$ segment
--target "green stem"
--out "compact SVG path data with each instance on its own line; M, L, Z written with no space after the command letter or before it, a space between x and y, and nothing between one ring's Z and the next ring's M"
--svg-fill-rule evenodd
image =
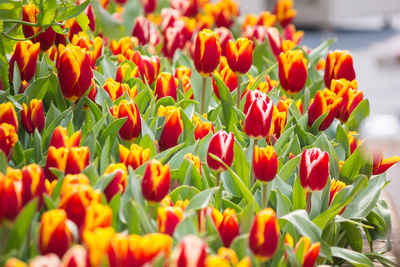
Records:
M28 26L35 27L46 27L58 25L63 25L63 23L58 23L56 22L49 24L40 25L36 23L33 23L21 20L7 19L3 20L3 23L14 23Z
M268 184L267 182L263 182L261 186L262 186L261 190L262 198L262 207L260 208L264 209L267 208L268 200Z
M241 92L241 81L242 75L238 75L238 79L237 92L237 99L236 106L239 110L240 108Z
M40 31L33 35L27 38L22 38L24 39L19 38L15 38L3 32L2 34L7 38L8 38L15 41L26 41L34 38L46 30L43 27Z
M220 184L220 180L221 172L217 172L216 186L218 187Z
M310 213L311 209L311 202L312 196L312 192L310 192L312 191L308 192L306 200L306 207L307 213Z
M200 115L202 115L204 113L205 103L204 104L205 100L205 93L207 77L205 76L203 76L202 79L202 85L201 100L200 104L201 106L200 111Z
M258 139L254 139L253 152L253 156L251 164L252 164L250 179L249 183L250 187L250 190L256 181L256 178L254 172L254 151L255 147L258 143Z

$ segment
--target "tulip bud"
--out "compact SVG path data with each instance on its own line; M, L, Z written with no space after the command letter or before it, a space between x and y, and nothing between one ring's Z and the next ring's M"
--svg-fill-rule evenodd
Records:
M275 177L277 173L278 165L279 164L276 152L272 146L268 146L265 148L260 148L255 144L253 155L253 165L254 173L256 178L263 182L268 182L272 181Z
M62 171L65 171L69 149L63 147L57 148L53 146L49 146L46 162L44 169L44 173L46 178L51 182L52 181L57 180L57 176L51 172L50 168L54 168L58 169Z
M219 76L231 92L237 88L238 82L238 77L236 73L231 70L229 66L225 66L220 72L220 73L215 72L215 74ZM214 77L213 80L213 89L218 99L220 98L219 89L216 83Z
M110 202L113 196L120 192L123 194L126 187L127 179L127 170L125 165L121 163L116 163L118 164L110 164L107 168L104 173L104 175L112 173L116 173L114 177L107 186L104 190L104 195L105 195L108 202Z
M126 84L122 84L118 82L117 82L111 78L107 78L103 86L103 89L109 94L110 98L113 102L123 95L123 94L125 91L129 91L129 86Z
M294 94L300 92L304 86L306 82L307 78L307 60L304 56L303 52L300 50L291 50L280 54L278 62L279 62L279 76L280 82L284 90L290 94Z
M40 255L35 257L29 264L29 267L64 267L58 256L53 253L42 256Z
M209 29L205 29L198 33L195 41L194 52L194 63L197 70L202 76L208 76L215 70L219 63L221 51L221 49L218 41L219 39L218 35Z
M32 134L34 131L34 129L36 129L40 132L42 131L45 125L45 116L44 116L42 100L32 99L30 103L29 104L29 108L24 102L22 105L23 109L21 112L21 118L22 124L24 128L28 133Z
M160 59L156 56L149 57L140 55L140 53L136 50L133 55L132 59L136 66L138 66L141 77L143 81L147 80L147 81L150 86L156 79L158 75L160 68Z
M271 102L267 103L267 102L260 98L256 98L251 105L247 113L245 121L245 133L250 137L257 139L265 139L268 135L270 130L273 110L273 103Z
M14 147L15 145L18 141L18 137L16 132L15 127L10 124L6 123L1 123L0 126L0 151L4 152L4 154L7 158L9 160L11 159L13 152Z
M301 157L300 168L299 172L300 176L301 186L308 191L321 191L325 186L327 182L329 175L329 156L327 152L325 152L318 148L312 148L304 150Z
M183 131L183 123L180 111L180 109L172 106L165 107L161 105L158 109L158 116L166 116L164 127L160 137L159 144L161 150L165 150L172 147L176 146L178 144L178 140L180 135Z
M314 266L319 254L320 248L320 242L317 242L311 245L311 241L310 238L304 236L302 237L301 237L297 243L295 249L295 253L303 243L303 254L301 259L301 263L303 267L310 267Z
M42 214L39 235L39 249L42 254L54 253L61 258L68 249L72 242L72 235L70 231L67 226L67 216L65 211L60 209L55 209L46 212Z
M199 173L200 175L201 173L201 162L199 156L196 156L190 153L188 153L184 155L184 159L188 160L189 162L193 164L193 165Z
M156 83L155 90L154 88L154 93L158 100L159 99L168 96L172 97L176 102L177 100L177 88L179 81L179 80L173 77L172 74L163 72L158 76Z
M112 222L112 210L110 206L101 204L96 202L92 201L88 207L87 206L84 225L84 232L85 230L89 231L93 231L97 228L103 228L110 227Z
M40 43L33 44L31 40L26 41L19 41L16 45L13 53L10 59L9 64L9 77L10 81L14 81L13 80L14 63L16 62L20 73L21 80L30 81L34 77L36 70L38 56L40 48Z
M64 267L89 267L90 263L88 253L86 249L81 245L74 245L65 253L62 259L62 263Z
M211 132L212 133L214 133L214 128L212 122L203 121L198 117L195 115L194 114L193 118L195 126L195 133L194 131L195 139L198 140L199 140L206 136Z
M28 265L21 261L16 258L9 258L5 263L4 267L28 267Z
M246 96L246 99L244 107L244 114L248 115L248 111L253 102L257 99L262 99L267 103L269 103L269 99L266 93L260 91L256 89L253 91L249 91Z
M355 71L353 65L353 60L352 56L348 51L344 51L336 50L336 51L328 53L326 60L324 78L325 85L328 87L331 86L331 81L334 79L341 79L343 78L349 81L355 80L356 76Z
M70 148L68 154L65 167L65 174L77 174L82 172L85 167L89 165L90 155L89 148L87 147L72 147L74 148Z
M372 174L374 175L378 175L383 173L395 164L400 161L400 157L398 156L394 156L389 158L383 159L383 154L375 154L377 153L373 154L373 169Z
M150 21L144 17L142 16L140 16L135 19L134 28L133 26L132 36L138 38L139 42L141 45L145 45L149 42L150 38Z
M80 130L71 135L71 137L68 137L68 133L66 128L64 128L61 126L57 126L54 131L51 137L50 144L49 142L49 147L54 146L52 147L58 148L62 147L66 148L79 147L79 146L81 139L81 132Z
M239 224L237 216L235 210L228 208L224 210L223 215L223 219L220 225L219 226L218 230L225 247L229 247L232 242L239 234Z
M152 159L148 164L145 171L141 186L143 195L146 200L153 202L159 202L168 194L170 187L171 178L170 177L170 170L169 165L163 165L157 160Z
M157 220L158 230L160 233L167 234L171 236L172 236L176 227L183 218L183 210L179 207L159 207L157 211Z
M107 253L111 246L111 241L115 236L115 230L111 227L102 228L98 227L100 228L96 228L92 231L85 230L82 237L83 241L87 248L89 256L90 266L101 266L102 261L108 266L106 259L107 259Z
M131 100L131 101L122 100L119 104L115 106L110 110L115 119L124 118L126 117L127 119L119 131L119 134L123 139L133 141L140 135L141 131L141 119L139 111L137 106L135 102Z
M228 42L228 41L233 40L233 36L230 30L224 27L219 27L214 30L215 33L218 34L219 38L219 42L221 47L221 54L222 56L226 56L226 49Z
M262 210L257 213L252 225L249 236L249 246L251 250L254 254L259 260L264 261L268 260L273 257L278 247L280 237L279 226L276 215L275 211L270 208Z
M245 38L238 38L235 44L231 39L226 46L226 57L230 68L236 73L243 74L247 73L252 65L253 49L253 42Z
M311 127L316 120L321 116L327 112L329 113L327 115L319 127L319 131L323 131L329 128L341 107L343 99L339 97L334 93L328 89L322 91L318 91L310 106L308 110L308 125Z
M207 163L208 167L218 172L226 170L225 166L221 163L211 157L210 154L213 154L221 159L226 165L230 167L232 165L234 156L234 152L233 148L234 144L234 137L233 133L228 133L223 130L218 131L220 132L215 133L211 139L207 152Z
M196 236L189 235L182 238L180 242L175 248L172 254L172 262L171 267L196 267L205 265L205 261L207 254L206 249L207 251L207 246L205 242Z
M136 169L148 160L150 156L150 148L144 149L136 144L132 144L129 149L124 147L120 143L119 147L119 151L120 159L121 163L124 163L127 168L130 166L135 170Z
M46 193L45 178L44 173L42 169L39 165L35 164L31 164L26 166L22 170L22 189L23 203L25 204L35 197L39 197L39 208L43 201L43 194Z
M6 177L0 173L0 200L2 201L0 204L0 222L3 217L7 219L14 220L23 206L22 187L22 172L18 169L14 169L7 167Z
M293 0L280 0L276 2L273 13L275 14L277 19L282 27L285 27L292 22L292 21L297 14L297 10L292 9L293 5Z

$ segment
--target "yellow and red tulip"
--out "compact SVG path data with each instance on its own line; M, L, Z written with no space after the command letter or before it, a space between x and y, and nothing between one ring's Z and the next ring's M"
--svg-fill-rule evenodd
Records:
M285 126L286 126L288 110L280 110L279 107L279 103L281 102L278 102L278 107L274 106L273 109L272 119L270 131L270 136L275 138L278 139L281 135L283 131Z
M342 105L343 99L328 89L319 90L316 95L311 104L308 110L308 125L311 127L316 120L325 113L329 113L327 115L319 127L319 131L323 131L330 127L330 126L337 115Z
M239 224L236 212L235 210L228 208L224 210L223 214L223 218L218 228L218 230L225 247L229 247L232 242L239 234Z
M233 133L228 133L224 130L220 130L219 132L215 133L211 139L207 152L207 164L210 169L220 172L226 170L225 166L221 163L211 157L210 154L214 155L221 159L226 165L230 167L232 165L234 156L234 152L233 148L234 144L234 137Z
M22 105L23 108L21 112L21 118L22 124L26 132L32 134L36 128L40 133L42 131L45 125L45 118L43 110L43 105L42 100L34 99L33 98L29 104L29 108L24 102Z
M267 208L258 212L255 217L249 235L249 247L254 254L259 260L264 261L268 260L273 257L277 250L279 242L280 237L279 226L276 215L275 211L271 208Z
M114 163L109 165L106 169L104 173L104 175L112 173L116 173L114 177L107 186L104 190L104 195L105 195L108 202L110 202L114 195L116 195L120 191L122 195L123 194L126 187L127 181L127 170L126 166L122 163L118 163L114 164Z
M299 93L303 88L306 82L308 73L307 68L307 60L304 56L303 51L299 50L291 50L280 54L278 62L279 62L279 79L282 86L285 91L291 94Z
M334 198L339 192L341 190L346 187L346 184L344 182L334 179L332 179L331 182L330 187L329 204L330 206ZM341 214L343 213L346 207L344 207L340 213Z
M299 239L299 240L296 245L294 250L297 251L299 247L303 244L303 256L301 260L302 267L312 267L314 266L319 254L320 248L320 242L317 242L311 245L311 241L310 238L304 236Z
M194 48L194 64L198 72L203 76L209 76L217 67L220 61L221 49L219 42L219 36L211 30L207 29L203 29L203 30L199 32L196 38Z
M90 266L101 266L101 263L104 262L107 264L107 253L111 247L111 240L116 236L114 229L111 227L101 228L103 227L97 227L93 231L85 230L82 237L83 241L87 248L89 255Z
M0 151L4 152L4 154L7 158L9 160L11 159L13 152L14 147L18 140L18 136L15 128L13 125L6 123L1 123L0 126Z
M297 46L299 44L304 36L304 32L302 31L296 31L296 27L292 24L290 24L286 26L284 32L284 36L286 40L290 40L294 42Z
M45 178L43 170L39 165L35 164L31 164L26 166L22 169L22 191L23 203L25 204L35 197L39 198L39 208L43 201L43 195L46 191Z
M183 237L179 243L175 248L171 256L171 266L176 267L185 267L204 266L207 253L207 244L202 240L196 236L192 235L188 235Z
M78 174L82 172L85 167L89 165L90 156L90 152L88 147L73 147L69 149L66 162L65 169L65 174Z
M232 40L228 41L226 48L226 56L229 66L233 71L237 73L244 74L248 72L252 64L253 50L253 42L245 38L238 38L235 44Z
M150 148L144 149L136 144L132 144L129 149L124 147L120 143L119 147L119 151L120 159L121 163L124 163L127 168L130 166L135 170L136 169L147 161L150 157Z
M349 87L344 93L342 96L343 97L343 101L340 109L337 116L342 122L346 122L353 111L362 100L363 98L363 92L354 88Z
M160 233L167 234L171 236L172 236L176 227L183 218L183 210L179 207L170 207L160 206L157 211L157 220L158 230Z
M0 201L1 199L0 208L0 222L2 218L14 220L23 206L22 183L22 172L18 169L13 169L8 166L7 171L5 176L0 173Z
M266 101L261 98L256 98L250 106L246 115L245 123L245 127L244 131L249 137L257 139L265 139L268 135L270 131L272 117L273 111L273 103L271 102L267 103Z
M81 47L69 44L65 47L62 45L59 46L59 52L56 65L57 66L59 83L64 97L72 102L74 102L81 98L86 92L89 89L93 75L90 58L87 52L83 49Z
M174 76L182 83L183 90L185 94L192 88L191 81L190 81L192 73L191 69L185 66L181 66L177 68L176 67ZM193 99L193 93L191 93L188 97L191 99Z
M111 40L110 47L110 49L113 55L117 55L122 54L120 55L126 56L127 51L130 50L134 50L134 48L138 46L139 42L137 38L135 37L131 37L127 36L122 38L117 41L115 40Z
M152 159L148 164L145 171L141 186L143 195L146 200L153 202L159 202L169 193L171 179L170 174L170 170L169 165L163 165L157 160Z
M221 69L219 73L216 70L214 73L219 76L231 92L237 88L238 82L238 78L237 74L233 71L231 70L229 66L226 66L222 69ZM213 89L218 99L220 98L219 89L213 77Z
M305 149L301 155L300 170L299 169L300 177L300 181L303 188L310 192L315 191L321 191L325 186L327 182L329 175L329 156L327 152L325 152L318 148L313 148L309 149Z
M135 51L132 56L132 61L138 66L141 77L143 81L147 80L148 84L151 85L156 79L158 75L160 68L160 59L156 56L149 57L147 56L143 56L137 51Z
M200 156L196 156L190 153L188 153L184 155L184 159L188 160L189 162L193 164L193 165L200 174L201 174L201 161L199 157Z
M151 266L153 261L159 256L163 255L167 258L169 256L172 245L172 240L170 236L163 234L157 233L153 233L142 236L132 235L130 237L128 256L128 261L132 262L136 262L137 266Z
M158 116L165 116L166 118L163 130L160 137L159 144L161 150L165 150L172 147L177 146L179 137L183 131L183 123L180 109L172 106L165 107L161 105L158 110Z
M50 182L56 180L57 180L57 176L51 172L50 168L54 168L58 169L62 171L65 171L66 164L68 155L69 153L69 149L64 147L61 147L57 148L53 146L49 146L48 152L46 161L44 169L45 176Z
M337 50L332 52L328 53L326 60L324 78L325 85L328 87L331 86L331 81L334 79L338 80L339 79L345 79L352 82L356 77L355 71L353 65L353 60L352 55L347 51L343 51Z
M112 210L109 205L104 205L97 202L92 201L89 205L86 210L84 225L84 232L85 230L89 231L93 231L97 228L105 228L111 226L112 218Z
M215 23L217 27L223 27L230 28L234 22L234 18L238 16L239 14L239 8L237 3L232 0L219 0L221 1L214 3L216 4L209 4L209 3L204 6L205 13L213 17L214 17Z
M285 27L292 22L294 18L297 14L297 10L292 9L293 5L293 0L278 0L275 5L273 13L275 14L278 21L281 25L283 27Z
M276 15L272 14L268 11L263 11L259 16L256 22L256 25L260 25L266 27L264 28L268 28L273 27L276 21ZM253 24L252 26L254 26Z
M135 19L135 20L132 33L132 36L136 37L141 45L145 45L149 42L150 38L150 21L144 17L142 16L140 16Z
M172 97L176 102L177 100L177 89L179 81L179 80L175 78L169 73L163 72L161 73L160 73L157 79L156 84L154 91L155 97L156 95L158 99L168 96Z
M110 109L112 114L116 119L123 118L128 118L118 132L122 139L134 141L140 134L141 132L141 119L139 111L137 106L135 102L133 101L122 100L119 104Z
M131 78L138 78L139 76L139 70L137 66L136 67L132 69L128 63L124 63L117 68L117 71L115 81L122 83L124 80L124 78L130 79Z
M253 153L253 166L255 177L259 180L264 182L268 182L272 181L275 177L277 173L278 168L278 164L279 164L276 152L272 146L268 146L264 148L259 148L256 144Z
M42 214L39 233L39 249L42 254L53 253L61 258L68 249L72 242L72 236L71 232L67 226L67 216L65 211L60 209L55 209L46 212Z
M0 104L0 123L6 123L12 125L15 129L16 133L18 130L18 119L17 114L15 110L14 106L11 102L8 102Z
M223 218L223 217L222 213L218 210L214 208L208 207L204 207L206 208L201 209L198 214L198 219L199 229L202 233L206 228L206 216L209 215L214 223L216 228L218 229L222 222Z
M383 156L383 154L378 153L374 153L373 156L373 169L372 174L374 175L378 175L383 173L395 164L400 161L400 157L398 156L393 156L389 158L384 159Z
M130 89L128 84L124 83L122 84L118 82L111 78L107 78L107 79L103 86L103 89L109 94L110 98L113 102L123 95L126 91L133 99L136 95L136 87Z
M214 128L212 122L204 121L201 120L198 116L194 115L193 118L193 119L195 126L195 131L194 133L196 141L201 139L210 133L214 133Z
M81 132L80 130L74 133L73 133L69 138L67 129L62 127L63 126L57 126L54 131L51 137L49 147L54 146L52 147L58 148L62 147L66 148L79 147L79 146L81 139Z
M72 44L86 50L89 56L91 64L91 67L94 68L95 66L96 60L101 56L102 52L103 41L100 37L96 37L92 40L86 33L82 31L77 34L73 35L71 43Z
M13 81L14 64L17 63L18 68L20 73L21 80L30 81L34 77L36 70L38 56L40 48L40 43L33 44L31 40L25 41L19 41L16 45L13 53L10 59L9 64L9 75L10 81Z

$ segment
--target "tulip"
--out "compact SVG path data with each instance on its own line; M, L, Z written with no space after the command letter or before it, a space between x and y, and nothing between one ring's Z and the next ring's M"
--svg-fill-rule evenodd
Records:
M235 210L228 208L224 210L223 215L223 219L220 225L219 226L218 230L225 247L229 247L232 242L239 234L239 224L237 216Z
M211 158L210 154L213 154L221 159L226 165L230 167L232 165L234 156L234 152L233 148L234 144L234 138L233 133L228 133L223 130L218 131L220 132L215 133L211 139L207 152L207 163L208 167L218 172L226 170L225 166L221 163L215 159Z
M201 6L201 1L197 0L172 0L170 3L172 8L178 10L181 16L192 17L197 15Z
M334 93L328 89L322 91L318 91L310 106L308 110L308 125L311 127L318 118L324 114L328 113L327 115L320 125L319 128L320 131L323 131L330 127L334 119L337 115L342 104L343 99L339 97Z
M98 228L103 228L110 227L112 222L112 210L110 206L109 205L105 205L95 202L91 202L89 206L87 207L86 212L84 224L84 232L85 230L89 231L93 231Z
M184 94L185 94L192 88L190 79L191 79L192 72L191 69L185 66L181 66L177 68L176 67L174 76L181 82L183 88ZM187 95L188 98L193 99L193 93L190 93L190 95Z
M118 82L111 78L107 78L103 86L103 89L109 94L110 98L113 102L123 95L124 93L125 92L129 93L130 91L129 85L127 84L122 84L119 82Z
M179 207L162 207L162 206L158 208L157 213L157 220L158 230L160 233L167 234L171 236L172 236L176 227L183 218L183 210Z
M82 172L85 167L89 165L90 155L89 148L87 147L72 147L74 148L70 148L68 154L65 167L65 174L77 174Z
M23 203L25 204L35 197L38 197L39 201L39 208L43 201L43 194L46 193L45 178L43 170L39 165L35 164L31 164L26 166L22 170L22 189Z
M163 55L167 57L167 58L172 59L177 49L183 49L185 46L187 39L185 35L185 24L182 20L178 20L173 23L173 25L167 28L166 29L164 33L164 44L162 48Z
M147 166L143 177L141 186L143 195L145 199L151 202L159 202L168 194L170 187L170 180L171 182L170 174L170 170L169 165L163 165L157 160L152 159Z
M192 165L193 163L193 165L199 173L200 175L201 173L201 161L199 157L200 156L196 156L190 153L188 153L184 155L184 159L188 160Z
M269 103L269 99L266 93L260 91L256 89L257 90L251 91L250 91L247 93L244 107L244 114L246 114L247 116L250 107L253 102L257 99L262 99L267 103Z
M239 14L239 8L237 3L232 0L222 0L213 4L206 4L204 7L205 13L209 15L214 17L215 23L217 27L223 27L230 28L234 22L234 18L238 16Z
M128 63L124 63L117 68L117 71L115 81L121 83L126 79L137 78L139 77L139 71L138 67L136 67L132 69L130 65Z
M13 152L14 147L18 140L17 131L16 133L15 127L10 124L6 123L1 123L0 126L0 151L2 151L9 161L11 159Z
M310 192L317 191L321 191L325 186L327 182L329 175L329 156L327 152L325 152L318 148L305 149L301 155L300 170L299 169L301 185L303 186L303 188Z
M346 187L346 185L345 183L338 180L332 179L331 182L330 187L329 204L330 205L331 205L333 200L335 197L339 192L341 190ZM340 213L341 214L344 212L345 208L345 206Z
M290 40L294 42L298 45L301 41L304 36L304 32L302 31L296 31L296 29L294 25L292 24L290 24L286 26L284 32L284 36L286 40Z
M259 211L256 215L251 228L249 235L249 247L254 254L258 259L262 261L266 261L273 257L278 247L280 237L279 226L277 219L276 214L274 210L270 208L266 208L266 209Z
M88 253L86 249L81 245L74 245L65 253L62 259L62 263L64 267L89 267L90 263Z
M110 202L114 195L116 195L120 191L122 195L123 194L126 187L127 181L127 169L125 165L121 163L116 163L118 164L110 164L106 169L104 173L104 175L112 173L116 173L114 177L107 186L104 190L104 195L105 195L108 202Z
M3 216L6 219L14 220L23 206L22 185L21 178L22 180L22 174L20 170L8 167L7 169L6 176L0 173L0 200L2 201L0 204L0 223Z
M284 110L285 111L280 111L279 108L278 108L274 106L273 110L271 126L270 131L270 136L275 138L278 139L281 135L286 125L287 119L287 115L288 111ZM278 104L279 106L279 101Z
M129 149L124 147L120 143L119 147L119 151L120 159L121 163L124 163L127 168L131 166L133 170L137 169L137 168L145 163L150 157L150 148L144 149L136 144L132 144Z
M259 17L256 23L258 25L265 26L263 27L269 28L273 27L276 21L276 15L272 14L268 11L263 11L259 16Z
M97 60L101 55L102 53L103 40L99 37L95 37L93 41L86 33L82 31L75 35L73 35L71 43L74 45L81 47L81 48L86 50L89 56L91 64L91 67L94 68ZM90 9L91 11L91 5L89 5Z
M214 128L212 122L204 121L203 121L198 117L195 115L194 114L193 118L195 126L195 133L194 131L195 139L198 140L199 140L206 136L211 132L212 133L214 133Z
M265 148L260 148L256 145L254 148L253 157L253 166L255 177L261 181L266 182L271 182L275 177L277 173L278 165L279 164L276 152L272 146L268 146Z
M0 104L0 124L2 123L6 123L12 125L15 129L16 133L18 130L18 119L17 114L15 110L14 106L11 102L8 102Z
M62 127L63 126L57 126L53 132L53 133L50 140L49 147L54 146L52 147L59 148L61 147L66 148L79 147L79 146L81 139L81 132L80 130L74 133L69 137L68 138L68 133L67 129Z
M195 41L194 54L194 63L197 70L200 74L204 76L208 76L215 70L219 63L221 51L221 48L218 41L219 38L217 34L212 31L208 29L205 29L198 33Z
M220 76L220 77L224 83L228 88L230 91L231 92L237 88L238 86L238 75L234 72L231 70L229 66L225 66L220 72L220 73L215 72L215 75ZM220 98L219 89L216 83L214 77L213 80L213 90L219 100Z
M363 98L363 92L358 90L354 88L349 87L344 93L342 97L343 97L343 101L340 109L337 116L342 122L346 122L353 111L362 100Z
M286 52L279 55L279 76L280 82L284 90L290 94L294 94L300 92L304 86L306 82L307 78L307 60L304 56L302 50L291 50Z
M23 109L21 112L21 118L22 124L24 128L28 133L32 134L36 128L40 133L42 131L45 125L45 116L44 116L42 100L32 99L30 103L29 104L29 108L24 102L22 105Z
M271 102L267 103L267 102L260 98L256 98L251 105L246 115L245 124L245 133L250 137L257 139L265 139L268 135L270 130L273 110L273 103Z
M143 8L145 14L149 14L153 12L155 9L157 4L157 0L140 0L141 4L142 4Z
M110 246L107 252L108 260L108 266L127 266L129 265L134 266L138 266L135 259L128 259L129 252L130 248L130 243L133 242L140 243L140 237L136 235L129 236L128 234L118 233L111 239ZM140 251L135 251L138 253Z
M69 153L69 149L63 147L57 148L53 146L49 146L46 162L44 169L44 173L46 178L51 182L52 181L57 180L57 176L51 172L50 168L55 168L60 170L61 171L65 171L66 164L67 162L67 158Z
M64 97L72 102L74 102L81 98L86 92L89 88L91 84L91 80L93 77L93 73L91 67L90 57L86 51L80 47L70 44L65 47L61 45L59 47L59 53L56 66L57 66L59 83Z
M292 22L292 21L297 14L297 10L292 9L293 5L293 0L280 0L276 2L273 13L275 14L277 19L283 28L284 27L285 27Z
M400 161L400 157L398 156L394 156L389 158L383 159L383 154L375 154L377 153L373 154L373 169L372 174L374 175L378 175L383 173L395 164Z
M266 31L268 38L269 43L272 51L276 58L278 59L281 52L283 52L282 45L282 38L278 29L274 27L271 27L266 30Z
M149 57L140 55L139 51L135 51L132 57L133 62L138 66L139 70L141 76L143 81L147 80L148 84L150 85L154 82L158 75L160 68L160 59L156 56Z
M19 41L16 45L13 53L10 59L9 64L9 77L10 81L13 81L14 69L14 64L16 61L20 74L21 80L30 81L34 77L36 70L38 56L40 48L40 43L33 44L31 40L25 41Z
M192 267L203 266L205 265L205 261L207 254L207 245L204 241L197 237L192 235L188 235L183 237L179 243L175 248L172 254L171 259L172 257L172 262L171 267Z
M235 251L229 248L224 247L220 247L217 252L218 257L223 258L227 260L234 266L236 266L237 265L239 261Z
M127 36L122 38L117 41L116 40L112 40L110 44L110 49L113 55L117 55L121 54L125 56L127 51L130 50L134 50L135 47L137 47L139 42L137 38L135 37L131 37Z
M206 223L206 216L209 215L212 220L214 224L217 229L219 228L224 218L222 213L218 210L214 208L208 207L204 207L206 208L201 209L198 214L198 221L199 229L202 233L203 232L205 231Z
M233 40L233 36L230 30L224 27L218 27L220 28L216 28L214 31L219 37L219 42L221 49L221 54L222 56L226 56L226 48L230 40Z
M33 260L29 262L29 267L64 267L58 256L52 253L42 256L43 255L36 256Z
M231 266L229 261L228 260L215 255L211 255L207 257L205 261L205 267L229 267Z
M304 236L302 237L301 237L297 243L295 249L295 253L299 249L302 244L303 246L303 254L301 260L302 267L313 267L318 257L320 249L320 242L317 242L311 245L311 241L310 238Z
M58 257L62 257L68 249L72 242L72 235L70 231L67 226L67 216L65 211L60 209L55 209L48 211L44 212L41 218L41 221L39 233L39 249L42 254L53 253L57 255Z
M160 73L157 79L156 84L154 91L155 97L156 95L158 100L159 99L168 96L172 97L176 102L177 100L177 89L179 81L179 80L173 77L172 74L163 72L161 73Z
M253 42L245 38L238 38L235 44L231 39L226 46L226 57L230 68L235 72L239 74L244 74L248 72L252 64Z
M165 107L161 105L158 110L158 116L166 116L164 127L160 137L159 144L161 150L165 150L172 147L176 146L178 144L178 140L180 135L183 131L183 123L180 111L181 109L170 106Z
M131 100L131 101L122 100L119 104L115 106L110 110L115 119L124 118L126 117L127 119L119 131L119 134L123 139L133 141L140 135L141 131L141 119L139 111L137 106L135 102Z
M100 228L96 228L92 231L85 230L82 237L83 241L87 248L89 256L90 266L101 266L101 263L104 262L108 265L106 260L107 254L111 247L111 241L115 236L115 232L113 228L109 227L104 228L98 227Z
M150 38L150 21L144 17L142 16L140 16L135 19L134 28L133 26L132 36L138 38L139 42L141 45L145 45L149 42Z
M5 262L4 267L28 267L28 265L21 261L16 258L12 258L14 257L10 258Z
M352 56L348 51L344 51L336 50L336 51L328 53L326 60L324 79L325 84L327 87L331 86L331 81L334 79L345 79L349 81L355 80L356 76L353 64L353 60Z

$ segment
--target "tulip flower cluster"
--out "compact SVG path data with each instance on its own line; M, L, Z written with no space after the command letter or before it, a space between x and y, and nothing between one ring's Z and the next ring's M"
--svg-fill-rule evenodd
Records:
M278 0L272 10L240 17L240 5L234 0L173 0L162 3L156 0L125 1L95 1L64 1L59 6L50 1L10 1L5 6L21 15L21 20L2 19L0 85L0 266L110 267L129 266L223 267L340 265L347 262L357 266L372 266L377 260L390 267L396 264L381 251L367 251L358 237L367 236L370 243L377 239L388 240L390 216L385 200L379 194L389 181L384 172L400 161L400 157L385 158L383 153L369 151L361 134L357 132L361 122L369 113L368 103L358 85L350 51L329 50L330 41L320 46L328 49L313 49L301 44L304 34L291 23L297 14L293 0ZM13 38L14 46L10 46L9 37Z

